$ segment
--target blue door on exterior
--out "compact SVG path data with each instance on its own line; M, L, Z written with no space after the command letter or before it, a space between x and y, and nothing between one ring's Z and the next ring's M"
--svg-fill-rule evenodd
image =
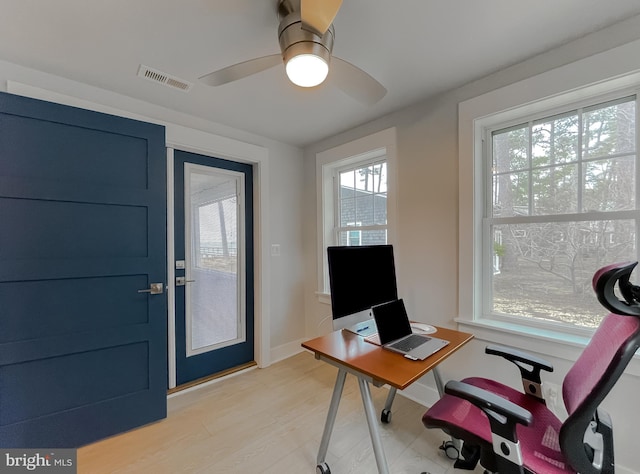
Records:
M61 105L0 93L0 446L10 448L76 447L165 417L167 385L167 303L164 288L166 281L166 171L164 127Z
M182 385L254 361L253 208L252 173L251 165L179 151L175 151L174 159L175 199L176 313L176 383Z

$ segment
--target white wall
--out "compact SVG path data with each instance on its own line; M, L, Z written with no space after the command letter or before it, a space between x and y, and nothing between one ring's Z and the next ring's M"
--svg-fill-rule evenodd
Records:
M612 27L590 35L432 99L317 143L305 149L304 182L315 182L315 154L390 127L397 127L398 210L395 248L400 296L405 298L411 317L442 326L455 327L454 319L458 314L459 277L458 272L458 179L458 103L488 92L636 40L640 37L640 17L635 17ZM640 378L625 374L603 405L613 418L616 440L616 456L618 472L638 472L636 431L640 423L640 412L636 409ZM317 242L315 189L310 186L306 189L304 231L306 270L305 306L307 317L307 336L314 336L321 332L319 324L330 312L330 307L317 299L316 247ZM519 384L518 371L502 359L493 360L484 354L485 341L477 339L443 363L440 370L444 380L457 379L473 374L496 377L506 383ZM425 377L408 391L409 396L430 404L436 395L431 377ZM557 370L546 379L559 385L571 362L561 358L549 358ZM542 346L537 349L544 355L546 349Z
M173 124L173 138L178 137L181 143L197 152L204 148L217 148L226 150L263 148L268 169L265 170L266 202L264 229L255 247L263 252L264 270L261 284L265 294L264 316L269 323L266 329L265 360L275 361L299 349L299 341L304 338L305 329L302 281L303 276L302 239L301 227L303 208L299 203L302 192L303 163L301 150L296 147L147 103L74 81L44 73L0 60L0 90L7 91L8 83L17 83L48 91L62 98L77 98L72 104L90 103L99 105L96 109L124 115L161 124ZM281 257L271 257L269 251L272 243L279 243L281 247Z
M303 179L303 161L299 154L281 155L277 165L274 165L270 171L271 181L271 215L270 219L271 235L271 243L279 245L279 256L271 255L272 277L270 284L270 293L272 314L271 329L271 347L278 351L273 357L274 361L300 351L300 343L305 334L304 297L304 269L302 229L303 214L305 209L300 198L306 185Z

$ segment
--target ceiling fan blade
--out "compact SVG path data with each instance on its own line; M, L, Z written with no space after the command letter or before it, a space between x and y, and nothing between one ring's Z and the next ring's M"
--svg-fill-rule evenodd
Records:
M342 0L301 0L300 14L303 29L312 32L322 37L329 28L336 16L342 4Z
M219 86L263 71L282 63L282 58L281 54L274 54L253 59L232 65L205 75L200 77L199 80L208 85L213 86Z
M370 75L364 71L350 63L334 56L331 60L330 71L331 79L335 85L348 95L357 100L366 104L373 105L384 97L387 91L386 88Z

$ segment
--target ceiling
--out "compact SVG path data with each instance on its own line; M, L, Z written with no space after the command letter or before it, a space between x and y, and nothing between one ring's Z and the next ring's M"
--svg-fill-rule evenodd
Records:
M323 85L310 90L291 85L280 66L223 86L211 87L198 82L200 76L235 63L278 52L276 0L59 0L53 1L3 0L0 18L0 59L71 79L293 145L304 146L478 78L626 18L640 14L639 0L536 0L398 0L392 1L345 0L336 18L334 55L350 62L369 73L386 87L389 93L374 106L360 104L331 85L331 76ZM187 93L137 76L141 64L194 84Z

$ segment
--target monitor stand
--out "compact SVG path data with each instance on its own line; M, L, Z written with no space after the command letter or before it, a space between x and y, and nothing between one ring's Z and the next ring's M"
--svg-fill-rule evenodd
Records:
M339 318L333 320L333 330L346 330L352 332L361 336L366 337L377 333L377 328L370 309L368 309L354 314Z

